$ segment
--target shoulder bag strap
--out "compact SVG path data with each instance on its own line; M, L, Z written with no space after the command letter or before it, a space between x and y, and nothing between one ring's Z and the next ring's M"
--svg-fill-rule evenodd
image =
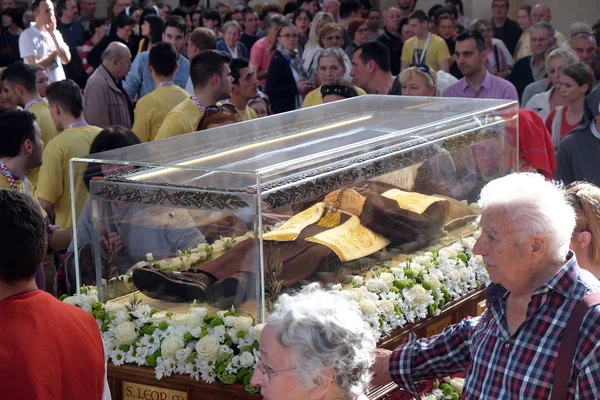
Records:
M579 301L569 319L560 344L554 370L553 385L551 396L551 400L566 400L568 395L569 387L569 379L578 337L583 318L590 308L600 304L600 293L592 293L587 295Z
M556 110L553 122L551 128L551 136L553 144L555 149L559 147L558 146L560 141L561 128L562 122L563 106L557 106L555 110Z

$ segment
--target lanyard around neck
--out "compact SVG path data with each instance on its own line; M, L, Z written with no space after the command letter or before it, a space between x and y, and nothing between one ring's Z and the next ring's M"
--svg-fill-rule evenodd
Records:
M0 161L0 173L6 177L8 181L12 191L18 192L19 190L18 186L17 186L15 177L14 177L10 171L2 161ZM24 182L25 193L29 196L29 190L27 177L25 176L23 180Z
M431 33L429 33L423 47L420 58L420 60L417 54L418 48L418 41L419 43L418 36L415 41L414 54L414 62L419 65L423 63L431 36Z
M38 98L40 99L33 100L29 102L24 106L24 110L26 111L28 110L32 107L44 101L46 99L44 98Z

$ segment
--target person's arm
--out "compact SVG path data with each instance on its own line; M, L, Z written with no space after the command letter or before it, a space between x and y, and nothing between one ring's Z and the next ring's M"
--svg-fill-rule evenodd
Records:
M64 174L62 161L64 156L62 150L55 140L51 140L48 144L43 154L44 161L40 169L38 177L38 185L36 189L36 194L43 209L47 212L50 222L54 224L55 218L54 205L59 198L64 194L63 179Z
M262 59L264 56L264 50L261 46L259 49L256 45L252 47L250 54L250 63L251 67L255 70L257 79L264 79L267 75L268 70L259 70L259 66L262 65Z
M105 88L100 87L104 82L100 80L89 80L84 92L84 103L86 106L84 110L84 116L86 121L91 125L106 128L110 127L110 117L108 108L109 102L108 96Z
M449 73L451 62L451 58L450 58L443 60L439 61L439 70L441 70L447 73Z
M51 238L50 243L50 247L55 251L63 250L68 248L72 240L73 233L72 228L66 229L59 228L55 230Z
M504 95L504 99L511 100L519 101L518 94L516 88L511 83L507 82L508 86L506 87Z
M54 22L48 26L48 32L50 36L53 41L58 53L59 58L63 64L68 64L71 59L71 54L70 50L68 46L64 41L61 34L58 30L54 29Z
M142 52L134 60L130 70L123 82L123 87L130 97L132 99L134 99L136 95L139 95L142 86L143 74L142 68L147 68L147 63L142 61Z
M446 42L442 39L439 49L437 53L438 59L439 69L445 71L443 72L449 73L450 68L452 59Z
M153 109L149 109L143 100L147 97L143 97L137 104L135 108L134 114L135 114L133 127L132 128L132 132L139 138L141 142L146 142L149 140L152 114Z

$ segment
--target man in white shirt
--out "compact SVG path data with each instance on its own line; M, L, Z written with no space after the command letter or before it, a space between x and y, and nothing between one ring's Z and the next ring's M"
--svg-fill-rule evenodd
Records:
M34 0L31 6L35 19L35 23L32 23L30 27L22 32L19 39L19 46L20 54L26 64L37 65L43 68L47 73L50 83L66 79L65 76L63 65L69 63L71 56L68 45L64 41L61 34L56 28L56 20L54 14L54 4L49 0Z

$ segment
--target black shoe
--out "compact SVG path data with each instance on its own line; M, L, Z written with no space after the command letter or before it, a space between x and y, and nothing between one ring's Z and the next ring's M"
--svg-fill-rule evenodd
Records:
M206 293L206 300L209 305L222 309L227 309L232 306L239 307L247 300L247 291L249 287L249 278L248 274L240 272L222 280L209 287Z
M172 302L191 302L195 300L200 302L204 302L206 297L206 292L208 285L200 279L194 279L178 272L166 273L153 269L145 268L140 268L133 271L133 281L136 288L149 297L156 299Z

